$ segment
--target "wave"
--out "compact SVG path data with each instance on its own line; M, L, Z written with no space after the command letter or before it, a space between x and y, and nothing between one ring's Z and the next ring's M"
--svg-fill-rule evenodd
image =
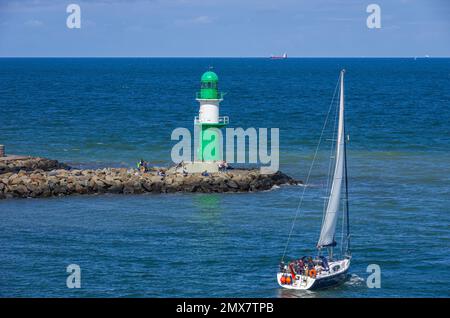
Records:
M345 285L350 286L361 286L364 282L365 281L364 278L361 277L356 274L350 274L348 279L345 283Z

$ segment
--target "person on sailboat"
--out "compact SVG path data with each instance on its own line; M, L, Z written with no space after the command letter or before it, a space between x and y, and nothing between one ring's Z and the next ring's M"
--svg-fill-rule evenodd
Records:
M307 264L308 270L310 270L314 268L314 263L311 256L310 258L309 256Z
M320 257L321 261L321 265L325 271L329 271L329 267L328 262L326 258L327 257L321 256Z
M301 275L303 274L303 272L304 262L300 259L296 261L296 272Z
M286 270L286 266L284 262L285 261L281 261L279 265L280 271L280 272L284 272Z

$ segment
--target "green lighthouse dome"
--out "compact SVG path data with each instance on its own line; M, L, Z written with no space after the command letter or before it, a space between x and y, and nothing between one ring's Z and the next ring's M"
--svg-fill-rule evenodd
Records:
M221 99L221 94L219 94L218 89L218 79L219 81L217 74L214 72L209 70L204 73L201 77L201 89L199 95L198 93L198 98L201 99Z
M218 77L216 73L212 71L207 71L202 75L201 80L203 82L218 82Z

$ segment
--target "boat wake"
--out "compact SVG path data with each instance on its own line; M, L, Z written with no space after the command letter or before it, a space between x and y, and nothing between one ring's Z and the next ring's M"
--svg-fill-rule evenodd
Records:
M279 289L277 292L277 297L280 298L316 298L321 296L316 292L308 290L293 290L283 289Z
M274 190L280 189L283 186L288 185L290 184L287 183L279 185L274 185L269 189L262 191L265 192L270 192Z
M364 278L357 276L359 275L354 274L350 274L349 277L344 284L344 285L351 286L359 286L363 285L364 281Z

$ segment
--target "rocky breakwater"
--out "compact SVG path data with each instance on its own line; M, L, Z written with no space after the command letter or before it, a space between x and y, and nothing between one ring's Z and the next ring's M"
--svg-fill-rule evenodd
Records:
M17 172L9 172L0 174L0 199L11 198L44 197L70 195L113 193L133 194L149 192L156 193L195 192L209 193L236 192L245 192L267 190L277 185L290 184L298 184L299 182L280 172L272 174L261 174L259 170L243 170L237 169L203 176L199 174L183 174L166 172L164 176L159 175L156 171L152 172L140 173L133 169L119 168L107 168L97 170L57 169L49 171L38 169L31 171L21 170Z
M0 157L0 175L6 173L10 172L29 171L41 170L48 171L58 169L68 169L68 166L55 160L37 157L21 156L11 155L13 156Z

